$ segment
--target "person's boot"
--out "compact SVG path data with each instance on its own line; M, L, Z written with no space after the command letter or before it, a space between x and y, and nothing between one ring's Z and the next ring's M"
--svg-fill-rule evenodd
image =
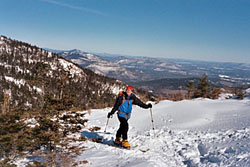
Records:
M121 142L121 137L116 137L115 142L114 140L114 144L119 145L123 142Z
M127 142L129 141L125 139L125 140L122 141L122 146L126 148L130 148L131 145Z

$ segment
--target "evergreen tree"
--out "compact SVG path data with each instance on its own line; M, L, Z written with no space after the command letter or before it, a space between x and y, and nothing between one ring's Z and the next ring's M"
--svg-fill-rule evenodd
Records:
M188 98L194 97L193 96L195 89L195 84L194 86L192 82L188 82L190 83L186 84L186 86L188 90Z
M199 83L195 92L194 93L194 97L196 98L201 97L205 98L209 97L210 87L209 89L209 84L207 80L207 76L208 75L204 74L203 75L200 79L200 83Z
M216 99L218 98L221 92L221 89L215 87L213 88L212 89L210 93L209 98Z
M242 100L244 98L244 94L243 90L238 88L234 88L234 91L233 91L236 97L237 98Z
M28 147L29 149L31 144L28 142L29 138L27 135L28 135L28 129L25 124L20 118L20 114L17 112L13 111L4 114L0 114L0 160L1 158L10 159L14 159L24 151L28 149Z

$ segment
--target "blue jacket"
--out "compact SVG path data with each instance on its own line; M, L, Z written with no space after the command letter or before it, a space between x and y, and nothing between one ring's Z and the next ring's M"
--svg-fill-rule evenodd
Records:
M119 117L123 117L128 120L131 116L132 108L132 104L137 105L141 107L146 109L149 108L147 104L144 103L133 94L132 93L129 97L126 92L122 92L122 94L117 97L119 98L117 98L113 108L111 111L112 115L113 114L118 110L118 115Z

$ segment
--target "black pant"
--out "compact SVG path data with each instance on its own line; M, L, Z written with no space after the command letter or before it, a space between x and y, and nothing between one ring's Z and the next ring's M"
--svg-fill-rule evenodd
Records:
M118 118L120 122L120 126L117 132L116 137L119 138L117 137L121 137L124 139L122 140L126 140L128 137L127 138L127 134L129 127L128 122L125 118L121 117L118 116Z

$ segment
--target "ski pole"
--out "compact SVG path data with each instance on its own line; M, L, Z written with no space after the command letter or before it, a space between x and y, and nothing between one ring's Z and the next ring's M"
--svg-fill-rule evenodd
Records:
M104 133L106 133L107 126L108 126L109 119L108 117L105 128Z
M150 108L151 117L152 125L154 133L155 136L155 134L154 122L153 119L152 108Z

